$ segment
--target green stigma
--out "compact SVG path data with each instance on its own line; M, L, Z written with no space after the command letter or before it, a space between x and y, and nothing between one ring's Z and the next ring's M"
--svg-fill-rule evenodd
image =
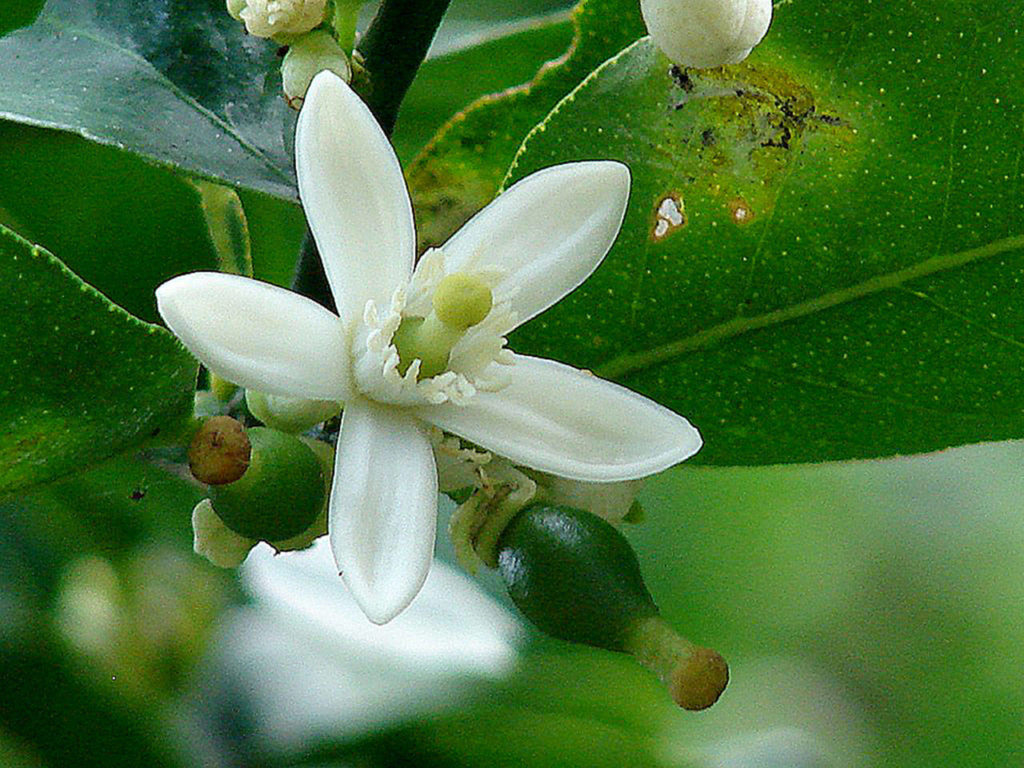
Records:
M492 308L492 294L487 285L477 277L463 273L456 273L447 276L440 281L433 296L432 303L434 312L446 326L463 331L483 321Z
M417 378L422 379L438 375L446 370L451 351L467 330L483 321L491 310L493 302L491 291L483 281L476 277L463 273L454 273L442 279L435 290L432 301L433 311L426 317L404 317L392 338L400 359L398 370L403 376L414 360L421 359L421 367Z

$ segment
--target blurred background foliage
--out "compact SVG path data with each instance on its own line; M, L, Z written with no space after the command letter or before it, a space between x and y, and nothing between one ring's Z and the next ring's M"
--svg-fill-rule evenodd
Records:
M720 650L731 663L732 682L718 705L699 715L676 710L657 681L626 658L545 640L512 618L495 578L476 580L488 599L449 573L440 598L420 597L421 613L385 653L350 630L343 591L331 577L287 595L272 595L263 576L291 564L263 553L243 577L216 569L191 553L190 509L202 495L170 466L128 455L0 505L0 766L32 766L693 766L710 768L862 766L1007 766L1024 764L1024 529L1024 444L1004 442L894 460L777 468L678 468L651 480L641 497L647 519L626 530L665 617L692 639ZM42 129L0 122L0 221L55 252L81 277L142 319L155 319L151 286L176 273L216 263L193 182L117 150ZM443 121L474 97L516 85L564 51L571 37L563 3L457 0L404 106L394 140L404 163L416 156ZM301 213L292 202L243 191L256 276L287 284L303 231ZM40 3L14 3L0 15L0 32L30 22ZM484 43L498 30L528 37L530 55L501 56L503 43ZM319 599L325 602L323 625L313 628L300 617ZM449 657L427 659L438 646L450 647ZM490 650L468 645L476 636L490 641ZM459 77L459 92L442 86Z

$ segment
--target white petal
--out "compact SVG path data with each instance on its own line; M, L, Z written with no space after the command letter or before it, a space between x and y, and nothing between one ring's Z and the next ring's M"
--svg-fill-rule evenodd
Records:
M329 514L329 537L336 561L348 587L368 618L379 625L388 622L408 606L420 589L429 569L434 547L437 506L437 477L431 445L424 427L406 410L383 407L361 399L349 401L343 414Z
M617 237L626 209L630 185L630 175L627 166L613 161L590 161L563 164L539 171L517 182L471 219L443 246L448 271L478 268L498 268L506 273L494 291L498 300L513 293L513 306L520 324L540 313L577 287L596 269Z
M686 419L648 399L621 386L553 361L516 355L515 364L508 369L509 384L497 392L480 392L461 407L452 403L418 408L417 413L425 420L525 466L576 480L610 482L640 478L663 470L695 454L702 444L699 433Z
M214 373L241 386L277 395L328 400L344 400L349 394L348 348L343 324L339 318L315 302L276 286L239 276L219 273L198 272L177 277L159 286L156 292L158 310L171 331Z
M385 306L396 288L410 277L415 253L415 234L411 204L397 156L368 108L346 83L329 71L322 71L313 79L298 119L295 142L297 174L301 200L340 313L343 318L359 318L369 298Z

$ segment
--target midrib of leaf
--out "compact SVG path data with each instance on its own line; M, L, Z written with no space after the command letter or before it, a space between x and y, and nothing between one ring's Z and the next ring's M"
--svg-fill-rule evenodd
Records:
M621 355L596 368L595 372L604 377L615 378L664 363L677 357L710 347L717 343L750 332L778 325L866 297L887 290L902 287L904 283L940 272L964 266L972 262L1024 248L1024 235L1016 235L996 240L976 248L932 257L906 268L874 277L857 284L826 293L820 296L763 314L749 317L738 317L681 339L640 352Z
M217 128L235 140L247 152L262 163L283 182L290 185L292 181L257 145L253 144L235 130L231 125L183 91L158 70L147 60L134 51L116 44L108 39L80 27L63 24L51 15L39 19L38 23L50 26L59 33L71 33L123 54L140 63L156 76L161 85L187 106L199 114ZM41 127L60 127L55 124L47 125L42 121L28 121ZM92 136L90 131L89 138L106 143L100 136Z

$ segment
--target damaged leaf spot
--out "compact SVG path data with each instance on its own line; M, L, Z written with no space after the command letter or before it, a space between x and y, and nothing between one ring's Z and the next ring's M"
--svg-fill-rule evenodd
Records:
M743 197L737 197L728 201L728 206L732 220L737 226L742 226L750 223L754 217L754 212Z
M651 235L654 241L662 240L686 224L686 216L681 197L677 194L671 193L660 200L655 211L655 219Z

